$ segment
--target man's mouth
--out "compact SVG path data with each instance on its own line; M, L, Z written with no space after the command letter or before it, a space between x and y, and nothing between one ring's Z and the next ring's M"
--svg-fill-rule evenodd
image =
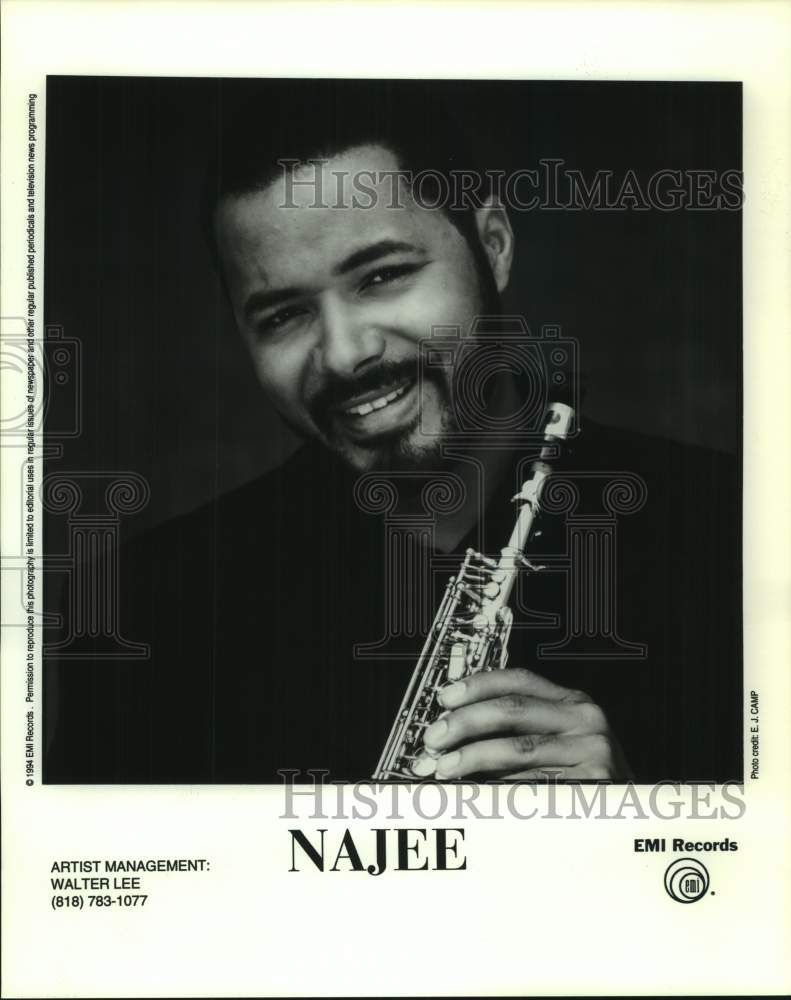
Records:
M367 392L347 401L334 411L334 417L352 437L362 439L392 432L412 422L417 402L416 378L408 377L384 391L380 388Z
M384 394L378 395L374 392L370 392L359 398L355 404L343 406L342 411L346 415L364 416L375 410L381 409L402 396L406 392L411 380L408 379L394 389Z

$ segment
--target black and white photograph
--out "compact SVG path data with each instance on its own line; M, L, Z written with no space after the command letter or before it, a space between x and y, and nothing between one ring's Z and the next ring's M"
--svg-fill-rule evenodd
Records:
M48 80L45 324L53 362L44 440L54 448L43 479L47 612L59 623L45 634L45 782L280 782L282 772L326 771L330 780L431 776L485 779L553 775L559 780L710 781L742 780L741 485L741 89L738 84L347 80L220 80L53 78Z

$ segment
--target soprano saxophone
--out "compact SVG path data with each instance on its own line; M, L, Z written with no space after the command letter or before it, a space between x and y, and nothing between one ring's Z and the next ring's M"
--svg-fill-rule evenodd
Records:
M540 457L531 464L528 477L512 500L521 506L510 538L497 561L468 548L458 574L450 578L438 611L430 629L374 774L373 780L429 778L435 773L439 753L431 751L423 745L423 731L444 714L437 694L445 685L479 672L506 668L508 655L507 646L514 616L508 604L519 569L534 571L542 568L531 563L524 554L538 513L545 484L553 471L547 460L556 454L556 442L566 440L575 412L568 406L556 402L549 407Z

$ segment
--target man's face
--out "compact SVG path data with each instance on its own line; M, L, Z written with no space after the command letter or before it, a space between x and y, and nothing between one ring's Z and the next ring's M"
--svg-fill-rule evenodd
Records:
M392 180L379 185L374 207L354 207L349 181L339 202L336 198L337 171L349 177L361 171L397 171L396 156L382 147L365 146L352 149L331 159L322 169L323 198L309 185L288 185L282 177L263 190L223 200L217 212L218 245L236 320L250 351L261 384L286 422L300 433L320 439L356 470L397 467L415 468L436 460L442 435L452 426L449 379L440 369L425 369L418 393L419 344L437 324L458 326L464 334L482 307L481 283L470 246L442 212L419 207L404 190L393 208ZM316 179L313 166L295 171L293 181Z

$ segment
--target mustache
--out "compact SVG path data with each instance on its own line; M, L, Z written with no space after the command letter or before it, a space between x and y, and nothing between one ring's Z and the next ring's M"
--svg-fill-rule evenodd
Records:
M357 376L348 379L337 376L330 377L316 392L307 407L315 424L323 428L327 426L332 417L332 412L344 406L361 394L373 391L380 391L384 394L397 385L407 380L417 380L420 369L419 359L406 359L401 361L383 361L374 368L369 369ZM424 370L424 376L429 376L429 372Z

